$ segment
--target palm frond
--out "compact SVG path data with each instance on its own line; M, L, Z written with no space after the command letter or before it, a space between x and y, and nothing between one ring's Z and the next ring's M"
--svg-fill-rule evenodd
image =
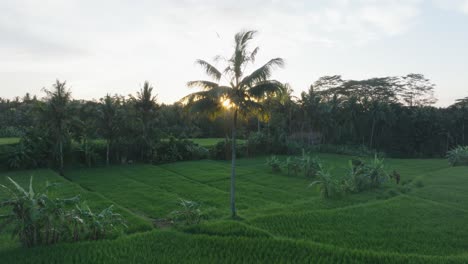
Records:
M271 75L272 70L277 67L283 67L284 65L284 60L281 58L276 58L272 59L264 65L251 73L251 74L247 76L242 80L241 85L244 86L250 87L254 85L255 83L267 80Z
M267 95L277 94L281 94L283 93L285 89L283 84L275 80L271 80L273 81L264 81L256 84L255 86L251 87L247 90L249 95L254 98L258 99L262 98Z
M235 35L236 49L237 50L242 50L246 48L246 46L251 39L257 34L257 31L251 30L247 31L244 31L240 32Z
M236 104L239 111L242 115L247 115L252 112L256 111L261 112L259 111L263 111L263 107L260 103L250 100L244 100L241 102Z
M221 101L220 100L216 100L212 98L208 97L203 97L198 100L194 101L187 105L190 108L191 112L198 113L206 113L215 114L221 111L222 109Z
M196 87L202 88L204 90L209 90L219 86L218 83L213 82L209 81L202 80L199 80L195 81L191 81L187 83L187 86L191 88Z
M202 67L203 67L207 75L208 75L215 80L218 81L220 80L222 74L221 73L218 69L209 63L203 60L199 59L194 62Z

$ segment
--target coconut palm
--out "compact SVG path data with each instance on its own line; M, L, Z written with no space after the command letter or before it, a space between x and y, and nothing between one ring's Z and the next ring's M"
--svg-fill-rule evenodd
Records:
M283 86L280 82L273 80L269 80L273 69L284 65L283 59L279 58L272 59L262 66L248 74L245 73L246 67L250 64L254 63L259 48L249 49L249 44L256 34L256 31L245 31L235 34L235 48L233 53L230 58L217 57L216 61L223 61L228 65L222 70L218 70L215 66L204 60L197 60L196 64L200 65L211 79L210 81L203 80L191 81L187 83L188 87L198 87L203 90L193 93L181 99L192 111L216 114L222 112L223 108L228 107L232 114L232 123L231 127L232 135L232 139L231 196L230 200L232 217L236 217L235 198L235 186L236 140L236 131L238 115L245 115L261 108L259 101L283 90ZM220 84L222 77L227 85Z
M118 132L118 116L117 111L118 103L116 99L107 94L104 98L101 99L100 109L99 114L99 120L101 125L100 129L102 134L106 141L106 165L109 165L110 161L110 146L113 144Z
M141 124L141 131L140 129L143 144L144 144L142 155L143 159L144 158L150 159L153 154L153 149L155 133L155 128L156 112L158 107L157 102L157 97L153 93L153 88L148 81L145 81L143 86L139 92L137 92L137 96L133 99L137 113L137 119Z
M67 138L65 137L69 134L70 118L70 111L69 104L71 100L71 92L66 87L66 82L61 82L57 79L52 90L43 89L47 96L46 107L43 112L44 116L47 121L56 145L56 150L54 153L57 158L58 156L59 164L59 171L61 175L63 175L64 163L64 144Z

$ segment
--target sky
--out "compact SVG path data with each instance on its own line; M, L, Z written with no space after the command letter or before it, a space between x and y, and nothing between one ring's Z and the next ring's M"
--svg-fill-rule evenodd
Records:
M197 59L212 61L216 55L230 56L233 46L233 35L242 30L256 30L260 33L251 45L260 47L255 66L260 66L271 58L282 57L286 63L285 67L274 72L273 78L291 85L297 95L304 91L320 76L340 74L345 79L361 79L373 77L398 76L414 73L422 73L436 85L435 93L440 107L450 105L456 99L468 96L468 0L222 0L0 0L0 97L11 98L29 93L43 97L42 87L50 88L56 79L67 81L74 99L98 99L107 94L135 94L147 79L154 87L159 102L170 103L195 90L186 87L187 81L207 79L202 70L193 63Z

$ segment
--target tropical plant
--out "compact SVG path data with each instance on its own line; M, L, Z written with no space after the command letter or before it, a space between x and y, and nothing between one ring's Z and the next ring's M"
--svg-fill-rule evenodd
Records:
M468 166L468 146L459 146L447 152L447 158L451 166Z
M69 104L71 100L71 92L66 87L66 82L61 82L57 79L52 90L43 89L47 96L46 106L43 110L43 119L49 124L48 129L50 129L50 133L53 138L55 143L54 154L57 158L59 162L59 171L61 175L63 175L64 163L64 145L67 141L68 132L70 124L70 111Z
M213 114L219 113L224 109L228 107L232 114L232 123L231 127L232 135L232 149L231 184L231 197L230 201L232 218L236 216L235 197L236 137L238 114L245 115L255 110L262 109L262 106L259 101L269 96L279 93L283 90L283 86L280 82L269 79L274 68L283 66L283 59L279 58L272 59L262 66L248 74L245 73L245 69L250 63L254 63L259 48L254 48L251 52L249 49L249 44L256 34L256 31L246 31L235 34L235 49L231 57L227 58L217 57L218 60L222 60L227 63L227 67L223 70L219 70L214 66L206 61L197 59L196 63L203 67L207 75L213 79L213 81L198 80L189 82L188 87L199 87L204 90L187 95L182 100L192 111L199 112L207 112ZM228 85L221 85L220 82L223 76Z
M316 176L317 176L317 180L313 181L309 186L309 187L318 186L322 197L326 198L330 198L339 196L343 194L343 187L340 181L335 177L331 174L329 170L326 170L320 163Z
M182 223L186 225L190 225L197 224L201 221L202 213L200 209L200 205L197 202L181 199L180 198L179 203L180 209L175 211L171 212L170 217L174 223Z
M1 202L0 206L10 209L10 213L1 217L4 222L4 226L10 224L14 225L12 236L17 237L24 247L30 247L42 244L52 244L61 240L66 226L63 220L67 214L64 209L65 205L75 204L79 199L78 196L68 199L50 199L46 193L49 188L53 186L47 183L44 192L35 192L33 188L33 177L30 178L29 189L26 190L13 180L8 177L9 182L13 185L14 188L10 188L4 185L0 185L0 188L11 197Z
M298 158L298 162L303 172L305 177L311 177L315 176L320 169L321 164L319 159L315 157L311 157L310 155L306 153L304 149L302 151L302 156Z
M363 160L358 159L349 161L349 169L348 173L345 178L344 183L347 190L351 192L360 192L371 189L380 187L382 183L386 181L389 177L388 173L384 170L384 160L376 157L368 163Z
M281 162L278 158L277 156L273 155L269 158L267 158L267 160L266 164L271 167L273 172L280 172L281 170Z
M126 227L123 220L120 215L113 212L112 206L105 209L100 213L96 215L91 211L87 205L83 206L79 206L80 197L78 196L66 199L49 197L48 190L58 184L50 184L47 182L43 190L36 192L33 187L33 177L30 178L29 187L27 190L22 187L16 181L7 177L13 188L8 187L5 185L0 185L0 189L6 193L9 197L0 203L0 208L10 212L0 217L3 222L0 226L5 227L13 225L12 237L17 237L23 246L30 247L40 245L53 244L62 241L77 241L81 239L96 239L105 238L118 224ZM67 208L77 208L70 210Z
M285 163L285 164L287 171L288 177L291 173L291 172L295 175L293 176L297 176L301 169L301 165L298 160L297 158L289 157L287 157Z
M155 121L156 123L157 106L156 95L153 95L153 88L148 81L145 81L143 86L137 94L136 98L132 98L137 113L137 119L140 124L140 130L139 130L142 141L141 150L142 148L142 159L148 159L153 157L154 148L156 132L155 127L156 129Z
M74 220L80 221L86 224L85 227L87 232L85 234L87 235L86 239L93 240L103 239L114 231L116 231L119 226L127 227L124 220L120 214L114 212L112 205L104 209L99 213L95 214L85 202L80 205L75 205L75 209L71 215Z

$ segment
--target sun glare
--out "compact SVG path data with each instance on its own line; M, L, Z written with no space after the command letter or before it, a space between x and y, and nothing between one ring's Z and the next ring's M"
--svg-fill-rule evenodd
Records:
M222 106L227 109L229 109L233 106L232 105L229 99L226 99L222 101Z

